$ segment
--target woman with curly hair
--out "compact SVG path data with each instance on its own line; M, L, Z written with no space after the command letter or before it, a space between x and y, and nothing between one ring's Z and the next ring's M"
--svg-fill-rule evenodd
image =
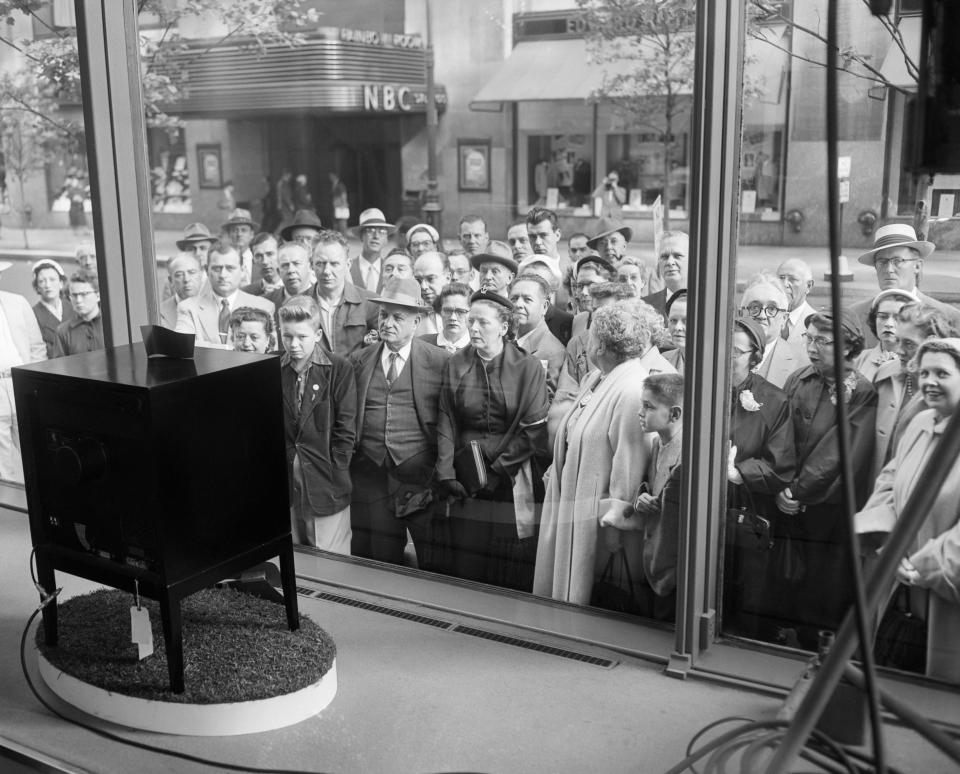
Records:
M613 553L622 547L634 581L642 580L642 532L622 531L615 526L601 526L601 519L612 523L632 512L634 497L647 469L650 441L637 418L642 405L643 381L650 373L675 373L673 367L662 357L653 342L663 334L662 316L654 309L641 301L619 301L595 312L588 333L587 352L596 368L586 375L578 395L560 421L553 447L553 464L544 477L546 491L542 516L534 582L534 593L580 604L589 604L594 581Z

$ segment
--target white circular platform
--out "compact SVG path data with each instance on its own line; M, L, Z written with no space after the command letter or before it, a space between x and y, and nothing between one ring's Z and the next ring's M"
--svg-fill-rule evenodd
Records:
M228 736L262 732L290 726L314 716L331 703L337 691L336 661L319 681L293 693L266 699L232 703L208 704L190 704L142 699L105 690L81 681L52 665L38 650L38 670L47 687L63 701L95 717L123 726L161 733L191 736Z

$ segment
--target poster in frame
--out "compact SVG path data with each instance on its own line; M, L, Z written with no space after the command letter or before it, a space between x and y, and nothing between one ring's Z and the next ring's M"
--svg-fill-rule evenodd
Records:
M458 190L462 192L491 192L490 162L491 144L490 140L478 139L458 139Z
M221 144L197 144L198 168L198 184L200 188L213 189L219 189L223 187Z

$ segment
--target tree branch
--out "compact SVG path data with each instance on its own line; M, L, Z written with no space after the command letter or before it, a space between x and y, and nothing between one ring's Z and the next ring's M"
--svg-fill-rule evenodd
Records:
M32 114L51 124L61 131L69 135L74 134L74 128L67 124L61 124L43 113L35 109L18 97L8 91L3 93L0 97L8 99L22 107L18 108L4 108L7 109L18 109L23 110Z
M29 15L31 16L43 26L56 36L62 39L67 37L66 35L50 25L33 10L28 8Z

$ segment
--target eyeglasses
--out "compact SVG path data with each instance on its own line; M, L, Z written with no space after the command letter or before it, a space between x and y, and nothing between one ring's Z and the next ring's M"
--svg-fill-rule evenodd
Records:
M383 227L366 227L362 230L364 234L368 233L384 236L389 233L388 229Z
M441 314L445 316L463 318L469 313L469 309L448 307L441 307Z
M756 319L763 315L770 319L775 317L779 314L788 311L771 304L765 306L759 303L755 302L742 308L741 311L745 311L750 317Z
M752 354L754 350L748 349L741 349L736 347L732 347L732 352L737 356L742 356Z
M90 290L92 291L72 292L69 293L69 298L73 300L79 300L87 296L91 295L95 295L97 291Z
M875 267L881 270L885 270L891 267L898 271L905 263L919 260L916 258L912 258L893 257L889 258L877 258L875 261Z
M803 333L801 337L807 345L812 343L819 351L834 344L834 340L821 336L812 336L807 333Z

